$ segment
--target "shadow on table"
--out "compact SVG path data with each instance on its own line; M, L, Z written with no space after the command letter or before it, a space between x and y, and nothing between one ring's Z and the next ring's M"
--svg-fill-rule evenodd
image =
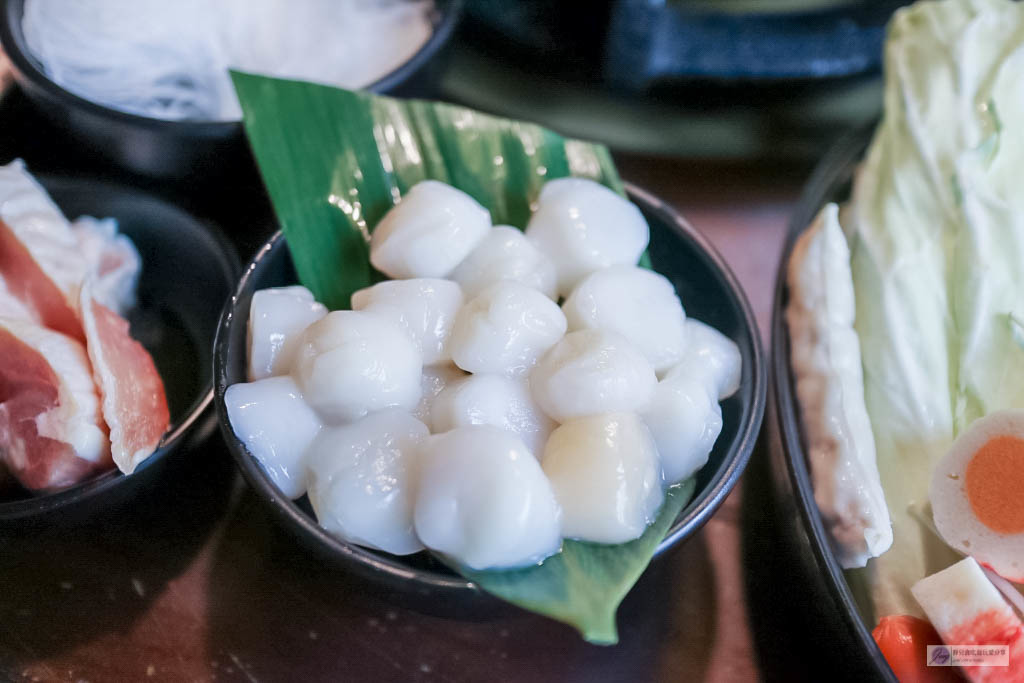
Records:
M834 654L827 645L820 647L815 632L819 625L809 622L812 611L806 603L811 594L798 582L796 548L782 534L779 522L780 507L770 491L772 474L766 439L762 436L748 466L743 492L741 516L742 534L742 558L746 593L755 648L764 680L793 683L849 679L840 677L844 663L834 660Z
M171 579L179 575L188 565L226 509L233 468L212 428L202 425L180 451L172 455L159 481L141 489L137 496L76 526L31 530L0 529L0 672L55 656L109 633L129 630Z
M388 593L318 557L277 526L256 496L248 492L236 507L214 556L209 585L209 658L214 666L258 680L418 680L643 681L679 679L681 669L689 680L701 680L715 633L714 615L714 580L702 535L652 565L619 609L620 644L611 648L588 645L571 628L498 602L479 613L457 617L458 605L435 605L436 609L412 608L401 597ZM677 665L685 657L686 667Z

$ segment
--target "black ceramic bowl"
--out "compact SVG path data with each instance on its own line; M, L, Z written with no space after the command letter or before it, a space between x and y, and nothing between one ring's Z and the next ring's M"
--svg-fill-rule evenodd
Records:
M832 653L837 670L844 672L844 680L896 680L871 635L872 626L862 619L841 567L833 552L815 500L803 445L793 378L789 364L790 348L784 314L788 299L785 274L794 243L826 202L847 200L854 172L870 140L871 130L863 130L847 136L822 160L805 189L791 221L788 238L777 277L773 312L771 346L771 369L774 385L769 397L769 416L766 426L772 470L772 485L782 537L791 545L796 582L801 588L800 599L794 602L802 612L803 623L814 626L807 633L823 650Z
M251 165L240 122L219 121L166 121L123 112L100 105L74 94L55 84L43 71L36 59L29 54L22 29L24 0L0 0L0 41L13 66L15 80L40 110L60 128L70 131L94 152L130 171L154 178L183 179L195 173L230 170L237 162ZM423 94L429 91L437 69L436 58L447 43L460 16L463 0L437 0L432 19L435 29L425 44L404 64L366 87L371 92L397 94Z
M143 260L137 293L138 304L129 314L132 334L150 351L164 382L171 416L171 426L157 450L128 477L112 470L59 492L36 496L17 490L0 494L0 526L43 526L86 519L94 511L125 502L157 478L173 452L186 441L191 431L202 423L212 399L212 350L219 314L235 283L239 269L234 250L215 229L171 205L133 189L84 179L41 177L42 184L67 216L74 218L83 215L117 218L121 232L132 238Z
M628 187L630 198L641 208L651 227L650 257L655 268L673 282L689 314L714 326L738 344L743 362L741 389L722 404L723 430L706 466L699 472L695 496L672 526L658 550L658 554L688 538L708 520L730 492L745 467L759 432L765 403L766 377L755 320L740 285L711 245L670 207L638 188ZM291 501L280 492L233 433L223 401L226 387L246 380L246 333L251 295L259 289L296 283L296 278L286 241L279 232L259 251L246 270L221 319L215 350L215 388L217 409L223 435L246 480L267 503L283 525L313 549L342 566L388 588L408 594L458 600L461 604L490 601L475 585L441 567L425 553L400 558L340 541L318 526L306 499Z

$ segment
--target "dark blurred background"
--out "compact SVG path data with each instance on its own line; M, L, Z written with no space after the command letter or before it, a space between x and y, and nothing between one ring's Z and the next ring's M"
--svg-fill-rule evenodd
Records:
M489 111L536 121L567 134L604 141L620 152L721 160L768 160L806 164L817 159L838 132L876 119L880 110L880 68L885 24L893 10L906 3L898 0L607 0L470 0L440 86L443 97Z

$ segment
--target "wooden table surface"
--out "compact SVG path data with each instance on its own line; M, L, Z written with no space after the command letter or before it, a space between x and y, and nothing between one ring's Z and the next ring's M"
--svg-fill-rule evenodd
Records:
M405 681L748 681L761 677L744 586L744 572L758 570L758 557L741 554L741 492L738 488L709 523L692 540L654 563L619 609L621 644L608 648L586 645L570 628L511 608L471 619L421 613L318 560L278 528L241 481L213 429L210 438L183 457L166 479L141 499L76 528L47 529L0 541L0 680L25 681ZM763 163L745 166L619 156L620 174L673 204L716 244L745 287L764 335L769 318L771 289L788 215L808 171Z

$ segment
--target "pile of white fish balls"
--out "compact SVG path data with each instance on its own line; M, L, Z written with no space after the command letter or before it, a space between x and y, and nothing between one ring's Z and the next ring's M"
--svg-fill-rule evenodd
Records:
M249 382L230 386L225 397L232 428L283 494L295 499L307 493L321 525L343 540L399 555L428 548L474 569L521 567L559 552L563 537L616 545L639 537L658 514L667 487L691 476L704 465L723 425L719 403L738 389L741 357L735 344L712 327L688 318L669 280L637 265L649 242L649 228L638 207L596 182L568 177L545 184L525 231L491 224L489 212L466 193L434 180L417 183L380 222L371 236L370 263L391 279L352 294L350 310L329 312L299 285L259 291L252 298L249 322Z

